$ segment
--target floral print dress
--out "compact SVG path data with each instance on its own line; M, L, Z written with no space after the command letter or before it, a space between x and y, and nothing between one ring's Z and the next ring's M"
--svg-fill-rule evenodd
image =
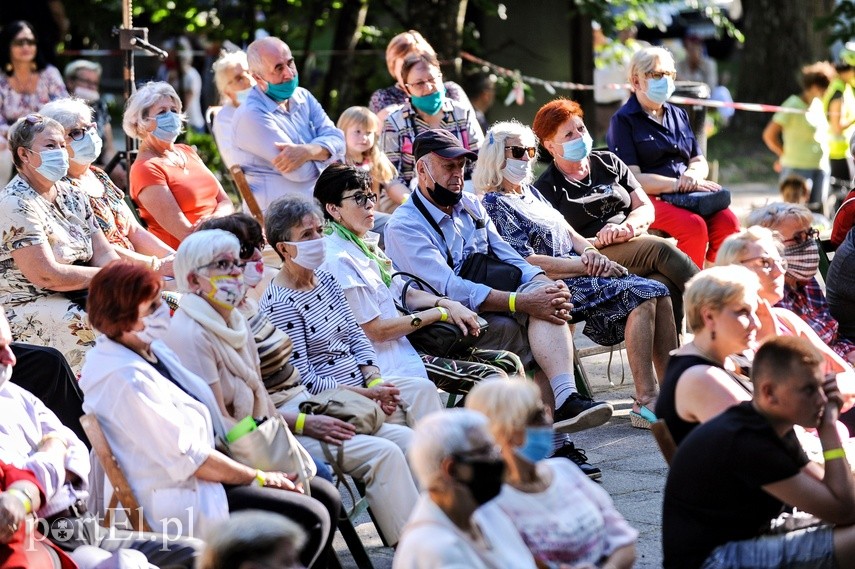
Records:
M574 321L585 320L584 334L600 345L611 346L624 340L626 321L631 311L650 298L670 296L667 287L659 282L629 274L622 277L600 277L578 276L564 279L572 295L573 309L571 313ZM566 223L561 213L554 209L536 189L524 185L522 194L486 193L482 203L501 236L524 258L535 254L556 257L571 257L576 256Z
M65 177L64 180L88 196L91 207L101 229L110 244L132 251L136 249L127 237L134 219L133 214L126 202L124 193L117 187L103 170L94 166L90 166L90 171L96 178L103 188L99 196L89 192L80 181Z
M62 352L75 372L79 374L85 352L94 345L95 333L87 321L85 311L61 293L39 287L26 278L11 256L14 251L30 246L46 245L60 264L86 263L93 255L92 235L101 231L87 198L83 193L62 182L57 183L57 196L53 204L42 197L21 176L15 176L0 193L0 302L10 323L13 337L17 341L56 348Z

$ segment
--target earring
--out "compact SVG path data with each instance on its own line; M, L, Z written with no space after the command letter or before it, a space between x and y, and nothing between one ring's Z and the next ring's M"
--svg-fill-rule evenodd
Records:
M37 69L37 64L34 62L32 62L30 68L31 66L31 71L36 71Z
M5 66L5 70L7 74L8 75L10 75L12 73L13 67L11 63L7 63Z
M714 341L716 340L716 333L714 329L712 332L711 330L711 340Z

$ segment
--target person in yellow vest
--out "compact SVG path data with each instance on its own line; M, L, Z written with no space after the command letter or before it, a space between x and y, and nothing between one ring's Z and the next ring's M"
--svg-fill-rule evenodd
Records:
M840 180L851 181L855 175L855 166L849 144L849 140L855 132L855 77L855 42L848 42L839 55L839 61L834 65L838 76L832 80L823 98L823 103L827 114L829 126L829 154L831 175Z

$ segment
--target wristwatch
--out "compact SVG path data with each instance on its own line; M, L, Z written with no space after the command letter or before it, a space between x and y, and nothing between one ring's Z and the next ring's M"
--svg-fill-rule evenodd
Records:
M419 328L420 327L422 323L422 319L416 315L415 314L411 314L411 321L410 323L411 327L415 328Z

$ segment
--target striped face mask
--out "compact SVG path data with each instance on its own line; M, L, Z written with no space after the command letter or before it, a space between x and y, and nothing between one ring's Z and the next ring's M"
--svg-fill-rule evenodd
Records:
M819 253L818 244L815 239L806 239L804 242L788 246L784 249L783 256L787 263L787 269L786 274L797 281L807 281L816 276L819 265Z

